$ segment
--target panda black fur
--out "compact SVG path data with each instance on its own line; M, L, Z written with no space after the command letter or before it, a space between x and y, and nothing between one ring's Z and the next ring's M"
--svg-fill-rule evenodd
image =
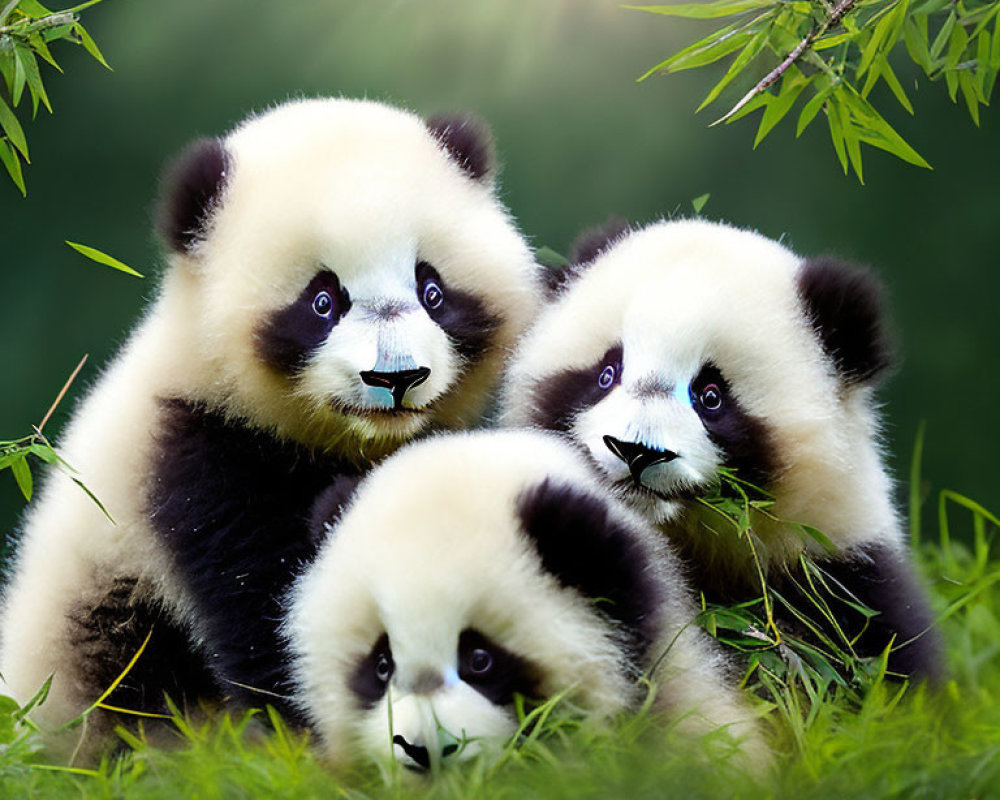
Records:
M312 554L307 515L316 495L334 479L350 484L378 459L426 429L467 425L478 418L508 348L533 315L540 294L532 255L496 195L490 133L471 116L429 119L379 103L340 98L288 102L241 124L223 138L196 141L166 173L157 223L171 260L155 300L123 349L81 404L61 442L61 450L116 520L113 526L66 475L53 474L28 514L0 621L0 669L13 695L24 700L54 674L51 692L36 716L44 726L56 726L78 715L108 687L153 630L144 655L106 703L139 711L160 711L165 690L177 700L226 694L246 703L280 702L283 668L276 644L280 601L298 563Z
M680 730L698 736L726 725L740 743L747 767L766 766L767 751L715 643L693 621L696 609L668 543L643 519L607 495L584 458L558 436L532 431L482 431L434 437L405 447L369 474L330 530L329 539L291 590L287 628L297 704L319 739L320 752L335 764L368 756L382 761L393 757L408 767L424 770L498 748L517 730L513 694L536 700L565 691L570 703L599 719L638 707L647 695L638 677L648 675L655 689L656 709L676 720Z
M570 269L549 277L556 293L512 358L501 402L509 425L532 424L564 433L590 455L613 490L661 527L674 540L708 596L732 602L760 595L752 549L695 500L716 484L720 466L771 493L776 517L811 526L830 537L832 554L794 528L760 514L752 520L756 551L771 579L791 593L800 553L808 550L821 564L833 589L832 610L862 656L878 654L893 640L890 669L934 678L942 669L926 598L908 558L880 449L875 388L891 360L881 309L881 286L873 274L830 258L805 259L757 233L705 221L663 221L635 231L621 221L580 237ZM869 622L843 599L849 594L881 613Z

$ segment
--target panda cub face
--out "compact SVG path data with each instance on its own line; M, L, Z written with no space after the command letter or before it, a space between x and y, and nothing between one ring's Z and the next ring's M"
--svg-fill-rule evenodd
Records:
M788 249L757 234L705 221L678 221L657 223L635 233L620 228L588 242L565 286L520 345L512 363L504 401L508 423L533 424L566 433L584 447L617 492L659 523L673 519L717 482L720 467L735 470L737 477L778 494L781 501L815 494L818 486L844 484L853 463L865 463L873 435L867 387L888 361L875 298L877 287L869 276L829 261L803 261Z
M335 446L342 440L370 442L372 455L434 423L459 425L478 414L505 348L530 317L537 293L532 257L493 193L492 149L488 131L472 118L444 117L425 120L373 101L314 100L289 103L245 122L225 138L200 141L183 154L168 177L159 228L174 254L186 320L199 344L212 397L203 398L310 445Z
M652 547L640 534L642 524L622 508L603 498L587 467L571 447L551 436L521 432L484 432L437 437L406 448L382 464L364 481L317 557L293 588L286 630L291 652L296 701L320 738L324 754L334 762L357 758L392 759L419 771L499 749L518 728L513 698L540 699L564 690L587 711L603 716L630 707L637 699L636 675L657 636L669 593ZM685 600L679 593L670 607L678 616Z

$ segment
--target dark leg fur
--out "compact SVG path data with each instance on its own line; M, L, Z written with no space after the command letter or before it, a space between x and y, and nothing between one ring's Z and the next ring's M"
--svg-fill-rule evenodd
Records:
M81 657L82 679L88 696L94 701L115 682L149 637L140 657L105 701L108 705L139 712L170 713L164 697L168 696L182 709L195 701L216 699L218 695L214 682L202 658L195 653L189 632L176 624L144 593L136 591L137 581L133 578L118 578L95 605L80 606L69 615L70 640ZM133 718L123 715L117 722L126 722Z
M890 672L938 681L942 678L943 661L940 637L931 627L933 619L924 590L905 554L884 546L871 546L851 552L850 558L817 562L832 596L825 597L835 618L847 636L852 639L860 634L853 648L859 656L877 656L893 641L888 663ZM814 608L809 600L794 589L790 598L797 608L809 612ZM846 601L851 598L880 613L866 621L864 616ZM802 583L802 575L795 575L796 581ZM816 620L816 613L809 613L810 618Z
M304 448L277 440L267 434L226 420L219 414L180 400L163 401L163 424L149 497L149 513L155 531L172 554L195 601L196 621L208 663L224 694L247 706L274 705L294 721L296 711L283 699L288 691L286 661L278 627L283 616L282 600L299 566L313 556L316 544L309 530L311 508L318 494L338 476L354 472L335 461L323 460Z

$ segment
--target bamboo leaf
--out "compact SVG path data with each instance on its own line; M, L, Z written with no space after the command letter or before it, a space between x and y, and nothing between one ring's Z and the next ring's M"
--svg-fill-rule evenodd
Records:
M571 263L568 259L553 249L546 246L542 246L535 251L535 261L546 267L554 269L564 269L570 267Z
M706 3L643 6L627 5L621 6L626 9L668 16L676 16L694 19L709 19L735 15L754 9L775 5L774 0L716 0L716 2Z
M26 196L26 187L19 158L16 152L10 144L5 140L0 139L0 161L2 161L12 180L21 192L22 196Z
M976 59L977 65L975 71L975 84L978 100L985 105L988 104L989 99L984 89L986 77L989 70L990 36L989 31L984 31L979 34L977 41L977 54Z
M734 114L725 119L726 125L742 118L762 107L767 105L774 97L765 91L748 102ZM718 121L712 124L718 124Z
M845 175L847 174L848 164L843 133L840 118L840 114L837 104L839 101L835 93L829 99L826 109L827 118L832 142Z
M858 95L853 93L844 93L843 98L850 104L852 112L862 129L860 133L860 140L891 153L913 165L931 169L930 165L915 151L869 103Z
M886 14L875 27L867 43L862 50L862 55L856 73L858 80L864 75L879 53L881 45L888 37L889 32L894 23L894 15Z
M949 96L952 102L956 102L958 88L959 84L958 75L955 70L949 70L944 73L945 80L948 90Z
M26 501L30 501L32 496L33 488L33 481L30 469L25 455L22 455L11 463L10 467L20 490Z
M67 9L64 9L62 13L76 14L81 11L98 4L104 0L87 0L87 1Z
M51 464L55 464L61 461L51 446L36 443L29 446L28 451L46 463Z
M984 79L983 91L983 95L989 100L992 95L993 90L999 74L997 70L990 69L987 73Z
M849 106L845 103L840 103L839 108L842 128L847 152L850 163L856 174L860 183L864 185L862 160L859 137L852 120Z
M73 32L74 24L67 24L44 29L41 33L44 40L48 43L60 40L69 40L79 44L78 40L74 36Z
M637 80L641 82L656 72L669 72L714 62L744 45L755 33L755 25L764 17L759 17L749 23L735 23L712 33L677 52L662 62L651 68ZM698 60L700 64L689 64L692 59ZM701 62L702 57L707 60Z
M975 38L987 27L990 21L996 18L1000 20L1000 4L994 4L994 7L983 17L970 34L970 38Z
M992 47L990 58L990 67L994 70L1000 70L1000 16L998 16L994 29Z
M0 97L0 126L2 126L4 133L10 141L21 153L24 157L26 161L30 163L27 144L24 132L15 114L2 97Z
M60 72L64 72L63 71L51 54L45 41L39 33L33 33L29 38L29 42L32 48L48 63Z
M821 37L813 43L812 48L815 51L822 51L831 48L853 41L856 37L858 33L850 32L842 32L835 34Z
M677 52L661 62L650 68L638 78L636 82L642 82L657 72L670 72L672 65L685 56L691 53L714 46L731 35L735 31L737 26L733 25L726 29L714 32Z
M968 35L965 30L961 25L954 25L949 40L948 52L946 59L946 67L956 67L962 59L969 39Z
M18 106L26 83L26 77L23 64L17 56L17 50L15 47L14 52L14 65L13 86L11 90L11 105L15 108Z
M831 553L835 553L837 548L826 534L811 526L799 523L798 528L808 536L823 547L826 552Z
M928 76L933 70L933 64L928 46L926 23L926 18L922 18L923 24L923 31L914 17L910 17L904 24L904 41L911 60L922 68Z
M940 56L949 40L956 21L956 13L953 11L942 26L931 47L930 53L932 58L936 59Z
M913 10L912 15L925 17L934 14L952 4L955 0L926 0L925 2L916 6Z
M747 41L753 36L749 33L743 32L721 38L705 47L685 53L678 53L677 56L665 62L664 70L675 72L707 65L719 60L744 46Z
M142 274L115 258L100 251L95 248L73 242L67 240L65 243L78 252L97 263L101 264L140 278L145 277Z
M716 99L725 87L755 58L762 52L768 41L768 33L766 29L755 33L742 51L734 60L724 76L713 88L699 106L696 112L700 111Z
M71 476L71 480L93 501L108 520L114 525L116 525L115 521L101 501L97 497L80 479L74 476Z
M812 79L806 77L793 66L784 76L779 94L768 103L761 118L753 146L755 150L758 145L784 116L789 112L800 95Z
M51 15L53 12L35 0L21 0L18 6L19 10L35 18L39 18Z
M3 77L8 93L12 92L13 83L15 58L12 44L4 38L0 36L0 73Z
M899 0L899 1L892 15L893 19L893 24L888 37L888 43L885 52L886 56L889 53L902 36L903 27L908 16L909 6L909 0Z
M696 215L701 213L701 212L710 198L711 194L709 193L705 193L693 199L691 202L693 209Z
M806 103L801 112L798 120L796 132L796 137L800 136L823 107L833 90L832 86L817 90L819 91Z
M880 76L881 56L880 58L876 58L874 65L869 69L864 85L861 90L861 96L867 98L871 90L874 86Z
M23 67L29 89L32 95L35 113L36 113L39 100L51 114L52 108L46 93L39 70L37 61L33 52L30 48L18 45L16 49L17 56Z
M884 55L880 57L879 71L884 80L900 104L909 114L914 115L914 109L899 80Z
M966 70L962 70L958 75L960 86L970 114L975 125L979 127L979 101L975 86L975 79L972 73Z
M79 23L74 26L74 30L77 34L83 47L92 57L109 70L113 70L107 62L98 47L96 43L83 26Z

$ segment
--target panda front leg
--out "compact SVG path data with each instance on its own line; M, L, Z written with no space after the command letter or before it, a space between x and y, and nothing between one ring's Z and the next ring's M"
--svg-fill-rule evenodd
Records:
M901 547L883 544L872 544L850 549L840 557L816 560L820 581L813 580L813 586L822 596L830 613L858 656L866 657L879 656L889 645L888 670L895 675L919 677L935 682L943 677L944 665L940 636L933 626L933 618L926 593L910 559ZM804 611L811 612L814 607L813 592L806 587L797 575L797 601ZM858 604L877 613L870 617L857 609ZM824 626L828 633L835 633L827 620ZM814 620L817 614L809 613Z
M350 482L351 470L321 458L300 445L277 440L268 433L227 418L222 414L180 399L162 402L163 426L154 463L154 476L148 500L152 528L172 557L191 604L191 623L206 659L224 695L241 707L272 705L294 720L297 713L287 701L287 660L279 630L284 616L283 599L299 567L313 556L316 544L310 533L310 514L315 499L338 475Z

